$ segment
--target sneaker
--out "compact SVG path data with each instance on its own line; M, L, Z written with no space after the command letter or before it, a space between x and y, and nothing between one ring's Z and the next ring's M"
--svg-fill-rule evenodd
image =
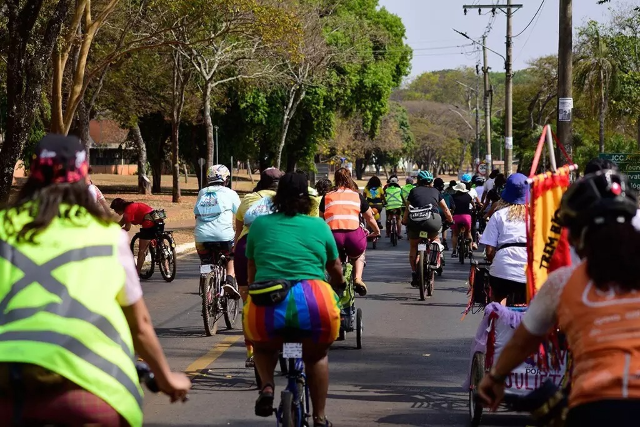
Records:
M360 278L356 278L354 281L354 288L357 294L361 296L366 296L367 292L367 288L365 283Z
M412 277L411 286L415 288L419 287L418 279L418 275L416 272L412 272Z
M255 366L254 358L253 355L248 357L247 358L245 362L245 367L248 368L254 368Z
M227 283L223 285L222 289L224 294L228 295L230 299L236 300L240 300L241 296L235 285L235 283L228 283L227 281Z
M457 251L454 250L452 253L452 258L458 258L458 254Z

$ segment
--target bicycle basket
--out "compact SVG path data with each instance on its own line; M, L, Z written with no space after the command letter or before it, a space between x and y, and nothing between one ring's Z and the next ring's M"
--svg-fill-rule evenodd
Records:
M162 222L167 218L167 216L164 209L153 210L149 215L151 220L157 223Z

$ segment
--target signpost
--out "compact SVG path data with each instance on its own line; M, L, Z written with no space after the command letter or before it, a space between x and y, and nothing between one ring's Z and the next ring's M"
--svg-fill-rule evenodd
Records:
M630 181L632 187L636 190L640 190L640 153L633 154L631 153L603 153L598 156L603 159L607 159L617 164L621 172L627 175Z
M476 172L480 175L484 177L486 177L488 170L488 166L486 162L482 162L477 165Z
M197 160L201 170L200 177L201 177L200 184L200 188L204 188L203 173L203 168L206 163L206 159L202 158L200 158Z

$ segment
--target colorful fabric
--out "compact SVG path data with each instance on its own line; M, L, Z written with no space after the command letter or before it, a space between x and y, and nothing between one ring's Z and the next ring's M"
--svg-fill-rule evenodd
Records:
M87 154L83 146L78 138L60 135L50 134L44 137L39 143L32 158L31 163L30 178L46 184L73 183L85 180L88 174L89 165L87 159Z
M533 180L529 210L528 231L527 229L528 255L527 277L528 285L528 296L529 302L546 280L549 273L561 267L571 264L570 249L567 236L568 232L559 225L557 217L562 196L570 184L568 167L563 167L555 174L548 173L534 177Z
M325 280L325 269L327 262L338 258L338 252L335 240L330 229L321 218L304 215L289 217L281 213L258 217L251 227L251 231L248 235L246 253L247 258L254 260L257 272L255 281L280 280L295 280L308 279Z
M249 297L244 307L243 316L244 333L251 342L271 342L278 339L292 340L309 339L316 343L323 344L331 344L338 336L340 325L340 312L339 299L329 284L320 280L303 280L292 287L286 299L276 306L268 307L262 307L254 305Z

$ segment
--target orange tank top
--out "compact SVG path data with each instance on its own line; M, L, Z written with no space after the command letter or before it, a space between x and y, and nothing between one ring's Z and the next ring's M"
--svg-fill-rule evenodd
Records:
M340 189L333 192L327 193L325 197L325 203L324 218L326 222L332 230L341 230L347 231L359 229L360 224L360 215L361 205L359 193L348 189Z
M640 292L621 294L614 291L602 292L595 287L587 275L586 263L582 263L575 271L562 292L557 313L560 328L566 333L574 359L572 387L569 406L574 407L585 403L607 399L640 399Z

